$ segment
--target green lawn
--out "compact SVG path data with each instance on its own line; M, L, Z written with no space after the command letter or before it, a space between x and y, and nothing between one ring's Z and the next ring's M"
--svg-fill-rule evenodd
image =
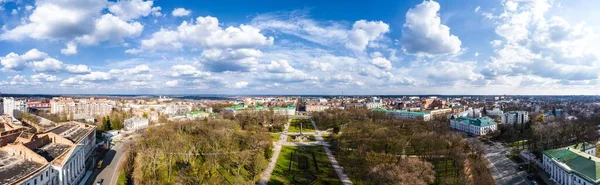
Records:
M292 120L289 127L288 132L300 132L301 122L302 124L302 132L313 132L315 131L310 120L306 119L292 119Z
M270 135L273 142L277 142L280 138L280 134L272 133Z
M284 146L277 161L276 166L273 172L270 180L268 184L272 185L287 184L300 184L294 181L294 176L298 179L310 179L315 176L315 179L312 184L341 184L340 180L331 165L322 147L320 146L306 146L302 147L292 146ZM303 153L300 148L306 148ZM313 176L306 174L312 174Z

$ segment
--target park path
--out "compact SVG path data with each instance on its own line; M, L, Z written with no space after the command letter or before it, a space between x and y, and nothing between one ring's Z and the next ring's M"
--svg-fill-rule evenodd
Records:
M274 149L275 150L266 169L261 173L260 178L258 185L267 185L267 184L276 165L279 155L281 151L282 147L287 140L287 133L291 120L291 118L290 118L284 128L284 131L281 133L280 138L276 143Z
M321 136L321 132L319 132L315 122L311 118L311 121L316 133L315 136L315 140L316 138L317 142L322 144L325 151L332 166L340 179L344 185L351 185L353 184L349 177L345 174L342 168L337 161L326 143Z

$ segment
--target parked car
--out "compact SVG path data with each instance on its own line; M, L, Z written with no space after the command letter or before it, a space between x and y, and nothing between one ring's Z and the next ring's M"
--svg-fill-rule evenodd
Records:
M102 179L101 179L97 181L97 185L102 185L102 184L104 180Z

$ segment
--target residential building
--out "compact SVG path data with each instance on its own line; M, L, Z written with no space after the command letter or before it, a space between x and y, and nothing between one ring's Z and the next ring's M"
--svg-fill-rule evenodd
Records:
M4 144L0 148L0 162L3 166L0 170L0 184L48 185L70 185L80 183L87 171L92 169L95 162L93 158L93 152L95 144L95 126L74 122L68 122L54 128L44 133L34 134L23 131L15 138L9 142Z
M320 105L316 104L318 105L306 105L306 112L321 112L325 110L329 109L329 106L324 105Z
M107 115L111 113L115 102L111 100L103 99L96 99L92 98L86 99L59 98L54 98L50 101L51 109L50 109L52 114L63 114L67 115L74 114L84 114L94 116L103 116Z
M187 118L192 119L203 119L208 117L209 115L209 113L203 111L197 110L198 111L193 111L187 114L186 113Z
M451 118L450 123L451 128L474 135L485 135L496 130L497 128L497 124L494 120L489 117L485 116L487 117L474 118L466 117Z
M491 110L487 110L485 111L487 116L496 116L500 117L503 116L504 112L498 108L494 108Z
M133 131L143 129L149 126L149 120L144 118L134 117L132 118L126 119L124 122L125 129L129 131Z
M596 185L600 184L600 175L598 175L598 169L600 165L600 158L596 157L596 146L593 144L582 143L561 148L549 150L542 152L543 156L542 163L545 172L548 173L550 178L556 182L556 184L565 185Z
M18 116L18 112L26 112L27 110L27 104L25 101L21 100L17 100L11 97L4 97L3 100L3 113L15 117L15 115Z
M501 123L504 124L520 124L527 123L529 120L529 116L527 111L511 111L504 113L501 117Z

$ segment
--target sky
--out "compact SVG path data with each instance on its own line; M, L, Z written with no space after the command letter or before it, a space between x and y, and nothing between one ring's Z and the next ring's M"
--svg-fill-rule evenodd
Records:
M143 0L0 0L0 92L32 94L287 94L336 95L340 94L369 95L435 94L448 95L470 94L575 95L600 95L600 22L600 1L590 0L553 1L549 0L490 0L440 1L396 0L360 1L349 0L264 1L230 0L208 1L168 0L147 1Z

